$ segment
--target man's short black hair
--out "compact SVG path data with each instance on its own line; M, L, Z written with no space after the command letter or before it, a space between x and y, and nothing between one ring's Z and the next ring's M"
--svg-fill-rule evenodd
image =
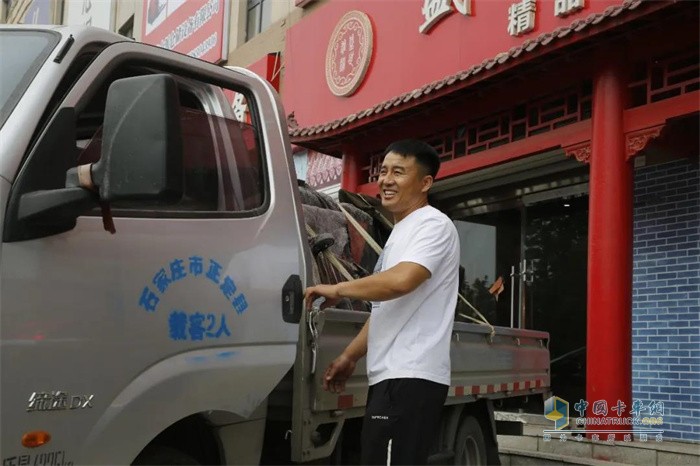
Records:
M414 156L418 164L424 168L426 174L432 176L434 180L440 167L440 160L437 151L431 146L423 141L412 139L406 139L394 142L387 147L385 151L384 156L391 152L398 154L404 157Z

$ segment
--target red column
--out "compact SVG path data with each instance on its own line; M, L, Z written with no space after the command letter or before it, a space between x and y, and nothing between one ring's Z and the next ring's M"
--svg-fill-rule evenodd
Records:
M594 79L590 176L588 263L587 316L587 375L586 400L589 404L585 415L592 417L627 417L631 408L632 353L631 342L632 254L633 169L630 162L626 161L623 116L627 92L626 77L622 64L611 60L601 67ZM631 430L631 426L609 425L586 428L593 430ZM594 405L599 399L607 402L607 415L594 413ZM624 413L612 409L619 401L625 404ZM600 440L608 440L608 433L600 433ZM622 441L623 434L615 436Z
M341 189L355 193L358 187L362 183L360 182L361 170L361 161L360 159L361 155L352 147L344 147L342 159L343 165L341 183Z

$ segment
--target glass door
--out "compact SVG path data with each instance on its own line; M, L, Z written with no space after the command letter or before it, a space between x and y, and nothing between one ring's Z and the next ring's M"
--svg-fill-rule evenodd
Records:
M588 196L572 198L561 198L525 206L523 218L523 249L520 280L525 327L550 332L550 350L552 365L552 387L556 395L568 400L585 398L585 374L587 263Z
M461 242L462 293L493 325L541 330L550 332L550 350L552 362L552 384L554 393L568 401L585 397L586 302L588 196L581 195L529 202L526 196L504 209L466 217L455 221ZM466 305L457 311L473 316Z
M512 287L510 273L512 264L520 260L521 240L521 213L519 208L510 208L478 215L474 215L455 221L461 244L461 260L460 281L462 294L494 325L510 327L512 321L516 320L512 297ZM469 309L465 306L457 310L469 314Z

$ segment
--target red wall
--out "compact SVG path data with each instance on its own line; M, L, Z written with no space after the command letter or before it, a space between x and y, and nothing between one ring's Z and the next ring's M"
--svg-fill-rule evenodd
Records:
M287 30L283 99L287 114L293 112L301 127L328 122L368 108L378 103L466 69L537 36L604 10L609 6L622 4L622 0L586 0L584 9L565 18L554 17L554 0L537 0L536 29L520 37L513 37L508 34L508 8L515 0L472 0L472 16L466 17L456 12L444 18L424 35L417 30L424 21L421 11L424 0L332 0ZM372 20L374 35L374 50L371 64L363 83L354 95L347 97L336 97L329 91L325 76L325 59L327 46L334 27L343 15L350 10L364 11Z

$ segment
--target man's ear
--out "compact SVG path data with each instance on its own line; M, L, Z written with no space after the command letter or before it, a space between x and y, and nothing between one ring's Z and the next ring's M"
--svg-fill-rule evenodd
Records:
M423 176L421 192L426 193L427 193L432 186L434 181L433 177L429 175Z

